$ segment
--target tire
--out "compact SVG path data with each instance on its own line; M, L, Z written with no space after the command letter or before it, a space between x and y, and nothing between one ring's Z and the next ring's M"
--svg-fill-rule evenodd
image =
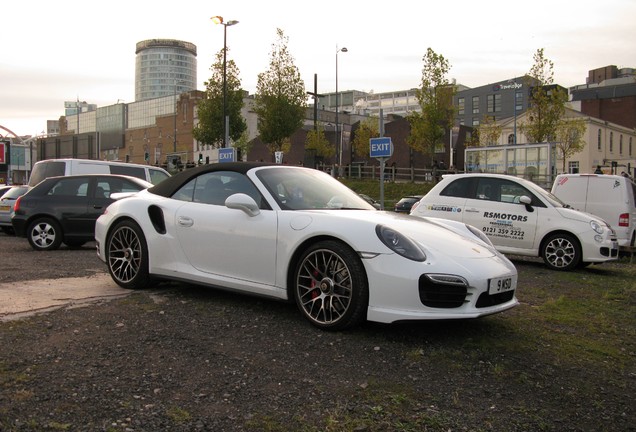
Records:
M341 242L326 240L317 243L308 248L301 256L294 274L293 285L294 296L298 307L308 321L316 327L326 330L341 330L353 327L365 320L369 300L368 283L363 264L355 252Z
M61 227L56 220L49 218L40 218L33 221L27 228L27 239L32 248L37 251L48 251L58 249L62 242L63 235Z
M118 223L113 227L107 238L105 250L107 266L112 279L120 286L127 289L141 289L149 287L152 283L149 273L148 249L142 229L134 222L126 220Z
M582 257L581 248L577 239L572 235L564 233L553 234L546 238L542 244L541 255L546 265L553 270L568 271L573 270L578 267Z

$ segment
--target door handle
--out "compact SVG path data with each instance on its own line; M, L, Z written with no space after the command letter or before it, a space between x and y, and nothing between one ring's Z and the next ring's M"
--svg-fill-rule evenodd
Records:
M181 216L179 217L178 218L178 224L181 226L185 227L189 227L193 226L194 222L192 218Z
M475 208L468 208L464 210L466 211L465 212L475 213L479 213L481 211Z

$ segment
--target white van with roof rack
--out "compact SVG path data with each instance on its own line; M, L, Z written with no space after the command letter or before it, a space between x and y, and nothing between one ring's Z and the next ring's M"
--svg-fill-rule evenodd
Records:
M52 159L39 161L34 164L28 184L31 187L36 185L48 177L63 176L82 174L113 174L126 175L142 179L155 185L171 176L168 172L160 167L122 162L82 159L66 158L68 159Z

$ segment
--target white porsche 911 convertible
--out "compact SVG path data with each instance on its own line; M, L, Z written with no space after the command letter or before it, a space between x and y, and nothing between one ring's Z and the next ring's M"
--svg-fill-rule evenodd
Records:
M366 320L385 323L407 320L475 318L504 311L516 305L517 272L513 264L496 250L481 231L462 223L438 219L425 219L377 210L357 194L332 177L318 170L292 166L238 162L206 165L184 171L151 188L121 199L110 205L96 223L97 254L106 264L114 281L124 288L141 289L161 280L177 280L296 302L303 315L314 325L322 329L339 330L352 327Z

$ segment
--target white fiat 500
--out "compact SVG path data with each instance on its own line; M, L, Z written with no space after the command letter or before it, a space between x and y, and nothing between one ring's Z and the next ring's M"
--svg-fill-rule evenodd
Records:
M122 287L136 289L151 285L154 280L173 279L280 299L294 301L306 319L319 328L335 330L351 327L367 319L387 323L403 320L474 318L504 311L516 305L517 272L513 264L495 249L483 233L462 223L437 219L422 219L377 210L357 194L329 175L310 168L249 163L220 163L186 170L141 193L121 199L108 207L96 224L97 255L105 262L114 281Z
M474 226L487 235L500 252L507 254L542 257L547 266L556 270L569 270L592 263L601 263L618 258L618 245L615 232L605 221L595 216L568 208L563 202L534 183L515 176L491 174L457 174L447 175L423 197L410 213L414 216L443 218L462 222Z

